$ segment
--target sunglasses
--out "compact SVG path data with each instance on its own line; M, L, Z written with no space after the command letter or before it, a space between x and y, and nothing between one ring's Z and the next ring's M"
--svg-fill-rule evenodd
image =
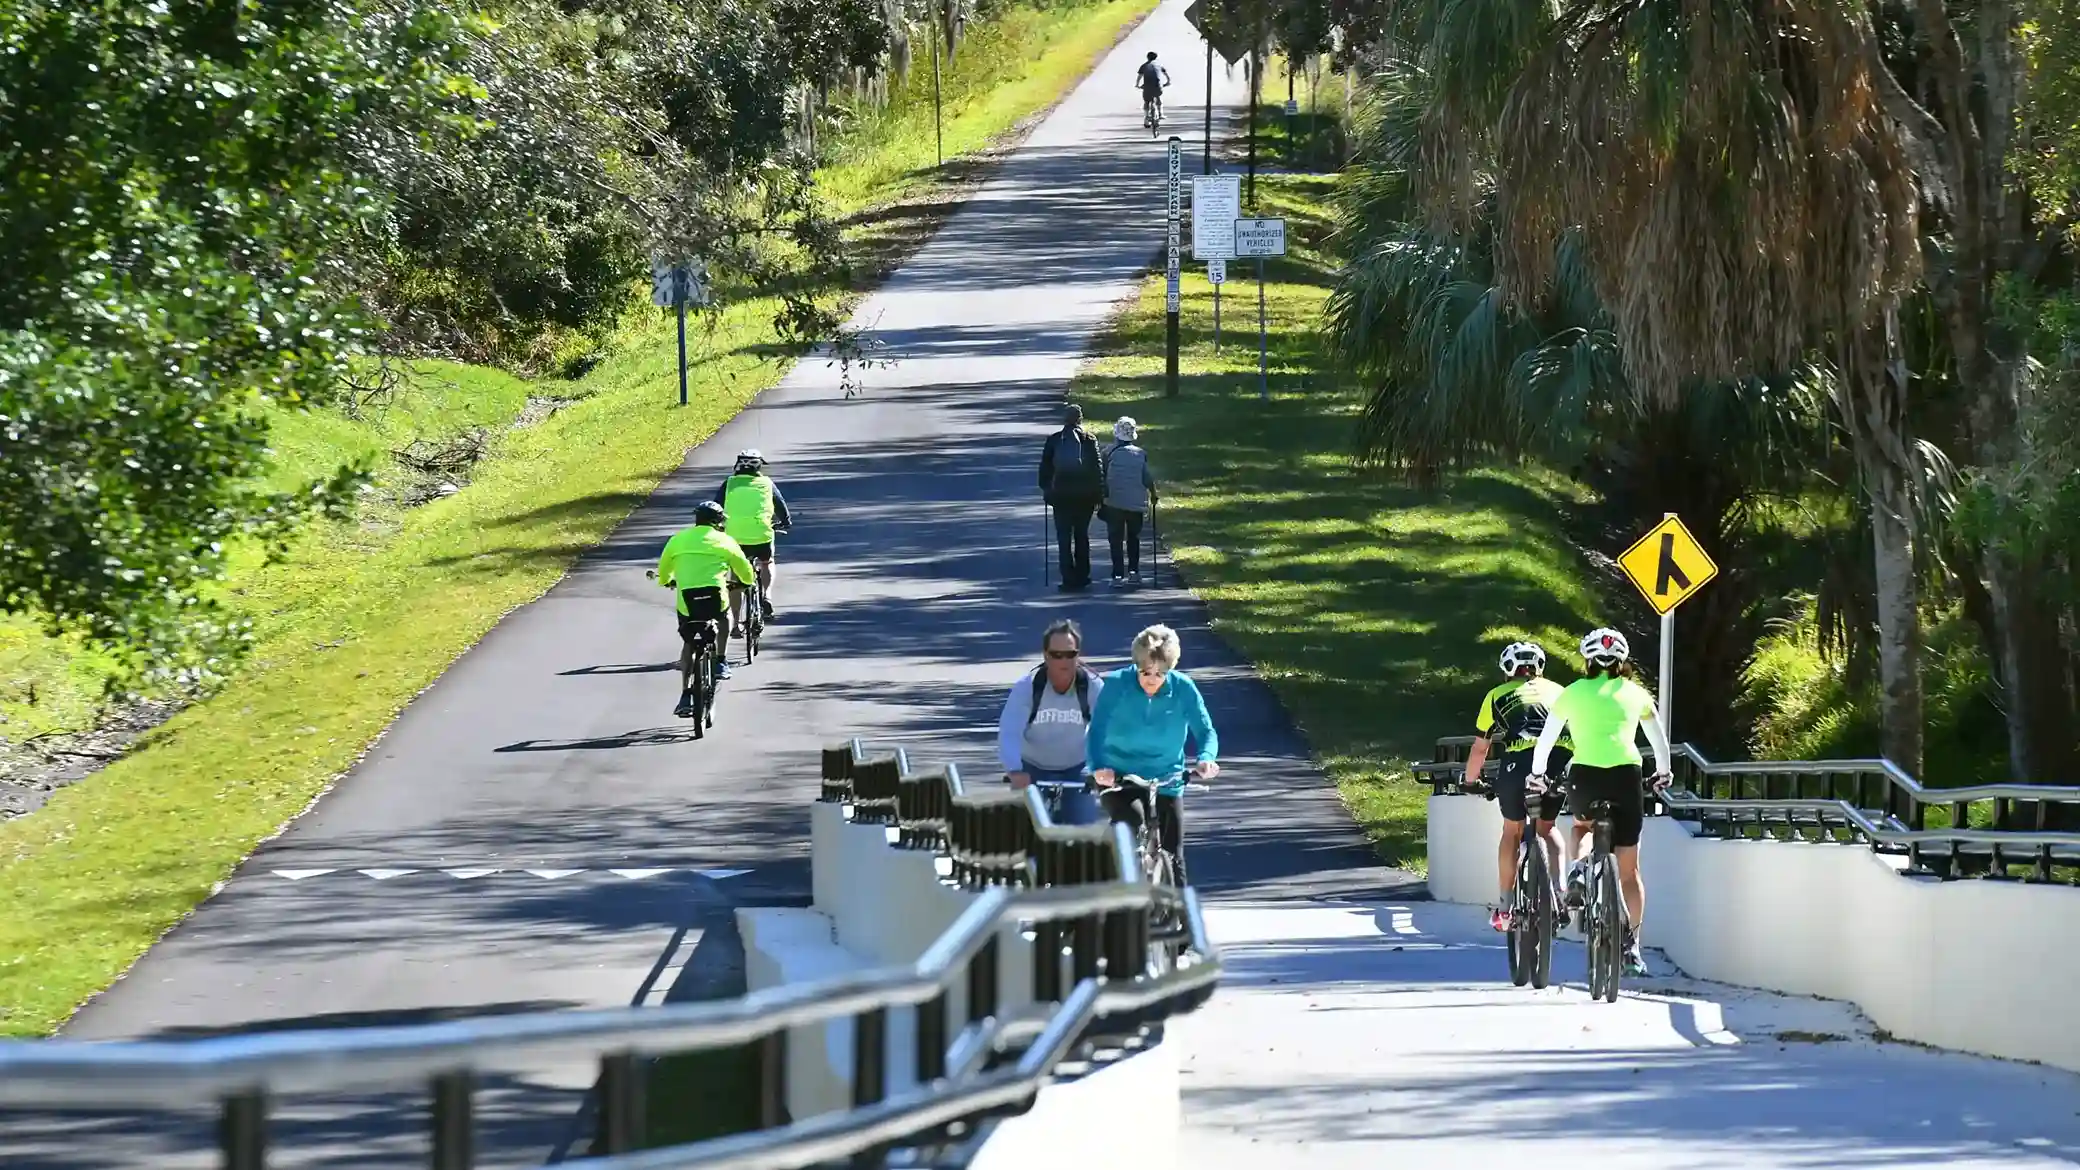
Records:
M1047 658L1057 660L1067 660L1080 658L1080 649L1064 650L1056 650L1050 649L1045 652Z

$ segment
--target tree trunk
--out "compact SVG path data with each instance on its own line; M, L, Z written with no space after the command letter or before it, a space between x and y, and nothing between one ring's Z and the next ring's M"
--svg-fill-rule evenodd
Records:
M1915 776L1921 772L1923 749L1923 699L1920 669L1922 639L1919 625L1917 564L1914 550L1917 482L1906 413L1908 383L1899 344L1896 306L1889 306L1850 344L1838 384L1839 404L1870 505L1879 638L1881 754Z

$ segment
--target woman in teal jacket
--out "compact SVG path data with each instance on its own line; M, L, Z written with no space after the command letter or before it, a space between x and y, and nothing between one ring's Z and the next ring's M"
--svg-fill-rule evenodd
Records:
M1135 788L1119 789L1118 778L1122 773L1157 782L1156 819L1159 844L1175 861L1177 884L1185 884L1181 799L1187 779L1186 750L1188 736L1198 754L1188 773L1210 781L1218 774L1218 738L1199 690L1191 678L1176 669L1182 655L1178 636L1163 624L1144 629L1132 642L1134 665L1108 674L1092 714L1086 754L1095 784L1108 790L1102 798L1114 821L1140 828L1145 793Z

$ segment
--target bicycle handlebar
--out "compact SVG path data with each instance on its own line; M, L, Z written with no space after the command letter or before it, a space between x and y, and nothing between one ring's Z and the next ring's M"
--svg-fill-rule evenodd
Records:
M1127 774L1119 774L1116 779L1123 785L1131 785L1151 790L1162 787L1162 782L1151 781L1141 777ZM1187 781L1183 788L1185 793L1203 793L1210 790L1208 785L1195 781Z

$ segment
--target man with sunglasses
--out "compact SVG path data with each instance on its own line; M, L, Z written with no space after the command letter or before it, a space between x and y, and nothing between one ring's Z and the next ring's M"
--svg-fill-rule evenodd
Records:
M1096 797L1090 790L1086 758L1086 730L1103 686L1101 678L1081 665L1081 629L1074 620L1060 619L1049 625L1043 635L1043 661L1012 685L1000 717L999 756L1010 783L1017 790L1033 784L1074 786L1054 789L1057 824L1090 824L1099 819Z

